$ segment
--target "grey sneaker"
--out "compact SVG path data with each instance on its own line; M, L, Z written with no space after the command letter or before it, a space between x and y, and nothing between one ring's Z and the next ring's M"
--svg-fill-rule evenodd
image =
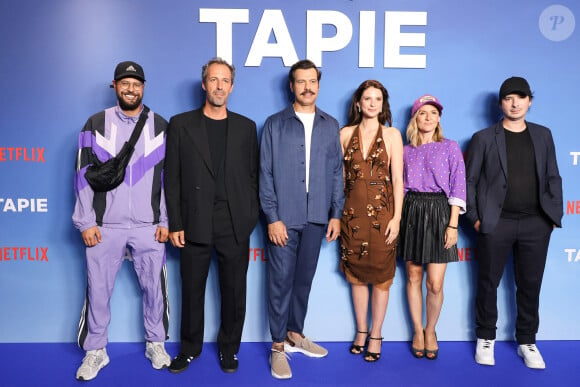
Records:
M76 379L86 381L92 380L97 376L99 371L108 364L110 360L108 356L105 347L97 350L91 350L87 351L85 357L83 358L81 366L78 369L76 375Z
M288 362L288 355L284 352L273 349L272 348L270 357L271 373L274 378L279 379L289 379L293 376Z
M169 366L171 362L171 358L167 353L164 347L164 342L147 342L145 354L146 358L150 360L153 368L158 370L165 368Z
M495 340L490 340L477 338L477 342L476 346L475 361L479 364L484 365L495 366L494 352L494 348Z
M525 364L528 368L539 369L545 369L546 367L545 363L542 356L539 351L535 344L522 344L524 345L519 345L517 350L517 354L524 359Z
M297 341L292 340L288 335L284 342L284 350L287 352L298 352L302 353L307 356L317 358L321 358L327 356L328 352L325 348L311 341L303 335L301 335L301 338Z

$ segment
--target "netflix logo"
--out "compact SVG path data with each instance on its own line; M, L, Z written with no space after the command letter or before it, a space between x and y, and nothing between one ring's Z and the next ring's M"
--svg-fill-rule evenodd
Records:
M476 259L476 249L471 247L457 247L457 250L460 262L466 262L471 261Z
M249 251L249 261L252 262L265 262L267 261L264 248L250 248Z
M566 210L566 215L576 215L580 214L580 200L572 201L568 200L570 201L567 201Z

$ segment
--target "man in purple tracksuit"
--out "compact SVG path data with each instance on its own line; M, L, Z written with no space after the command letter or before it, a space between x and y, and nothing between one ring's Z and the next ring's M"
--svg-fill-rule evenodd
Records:
M168 238L167 218L162 180L165 149L165 133L167 122L159 115L150 111L126 171L124 180L119 186L108 192L95 192L85 179L85 173L94 156L103 162L115 156L130 137L143 108L142 102L145 79L142 67L134 62L122 62L117 65L112 86L117 94L118 104L94 115L88 119L79 136L79 147L76 165L75 187L76 200L73 217L74 226L81 232L86 249L88 284L78 332L78 345L87 352L75 377L80 380L92 380L109 361L106 351L107 331L110 320L109 304L116 276L126 255L130 253L143 295L143 309L146 345L145 356L152 361L153 368L160 369L170 365L170 358L164 348L164 342L167 338L169 311L167 292L165 260L165 243Z

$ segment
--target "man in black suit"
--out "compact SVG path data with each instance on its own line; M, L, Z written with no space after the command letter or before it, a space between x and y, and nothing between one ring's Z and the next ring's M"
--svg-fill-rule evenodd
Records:
M258 191L258 150L256 126L252 120L227 110L227 99L233 88L235 68L220 58L214 58L202 67L202 87L206 93L206 101L202 108L177 115L171 118L168 128L165 165L165 190L169 223L169 239L173 245L181 250L180 268L182 289L181 350L168 368L175 373L185 370L191 361L201 354L204 335L204 307L206 283L212 251L217 253L221 299L221 323L217 339L221 369L226 372L235 372L238 367L237 353L239 349L245 316L246 296L246 276L248 267L249 241L250 235L257 222L259 212Z
M499 93L499 103L504 116L502 121L473 135L467 155L467 216L478 233L478 261L479 265L476 304L477 343L475 357L477 364L494 365L494 344L496 336L497 308L497 291L508 257L513 253L517 305L516 338L518 345L517 354L524 359L526 366L538 369L545 368L544 360L535 344L539 323L538 313L540 289L547 256L548 245L553 227L560 227L563 214L562 182L558 169L553 139L549 129L524 120L533 98L528 82L522 77L511 77L502 83Z

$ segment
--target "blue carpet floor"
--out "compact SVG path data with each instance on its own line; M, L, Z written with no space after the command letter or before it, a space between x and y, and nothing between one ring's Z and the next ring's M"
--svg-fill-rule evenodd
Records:
M29 386L156 386L393 386L487 386L580 386L580 369L577 356L580 351L580 341L544 341L537 343L548 366L545 370L529 370L517 355L515 342L496 342L496 366L490 367L477 365L473 360L474 342L439 342L440 354L438 360L415 359L410 352L408 342L383 342L381 361L374 364L365 363L361 357L348 354L349 343L323 343L329 350L329 355L322 359L312 359L299 354L293 355L290 362L294 378L280 382L271 377L268 363L269 343L242 343L239 354L240 366L238 372L231 374L223 373L219 367L215 343L205 343L201 357L192 362L187 370L179 374L172 374L165 370L155 371L144 356L144 343L111 343L108 347L108 353L111 361L92 382L80 382L75 380L75 374L84 354L76 345L71 343L51 344L0 344L0 386L6 387ZM166 347L172 358L179 349L178 343L167 343Z

